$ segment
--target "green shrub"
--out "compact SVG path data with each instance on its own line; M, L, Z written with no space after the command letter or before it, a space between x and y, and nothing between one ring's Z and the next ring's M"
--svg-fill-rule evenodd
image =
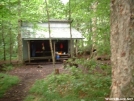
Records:
M0 73L0 97L3 97L3 94L11 87L19 82L19 78L15 76L8 75L3 73Z
M11 64L3 64L2 66L2 70L7 71L13 70L14 68L15 67Z

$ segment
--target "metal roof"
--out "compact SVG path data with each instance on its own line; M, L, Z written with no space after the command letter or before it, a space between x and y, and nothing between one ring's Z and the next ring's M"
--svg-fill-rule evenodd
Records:
M22 27L22 30L21 35L22 33L22 38L25 40L43 40L48 39L50 38L49 35L48 27L48 23L39 23L38 26L38 30L37 28L33 28L31 24L27 25L25 23ZM50 32L52 40L53 39L62 39L60 40L65 39L69 39L71 38L70 33L70 24L66 23L68 24L58 23L53 23L51 24L50 25ZM81 33L75 29L73 28L71 28L72 38L73 39L82 39L83 37Z

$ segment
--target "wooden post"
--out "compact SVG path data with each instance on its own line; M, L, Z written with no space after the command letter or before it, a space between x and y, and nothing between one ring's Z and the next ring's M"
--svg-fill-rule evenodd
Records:
M27 41L28 47L28 58L29 64L31 62L30 59L30 41Z
M59 69L55 69L55 74L60 74L60 73Z
M77 53L75 53L77 57L78 53L78 40L76 38L75 48L75 52Z
M55 41L53 42L54 48L54 58L55 58ZM55 63L55 59L54 59L54 63Z

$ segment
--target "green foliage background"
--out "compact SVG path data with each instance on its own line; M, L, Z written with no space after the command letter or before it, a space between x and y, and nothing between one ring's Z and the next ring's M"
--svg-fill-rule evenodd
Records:
M47 0L48 2L48 8L50 16L50 19L69 19L69 11L71 14L71 18L73 21L72 27L74 27L82 33L86 40L79 42L79 50L84 46L88 47L92 47L94 44L96 49L97 47L97 53L101 55L104 54L110 54L110 41L109 34L110 26L109 22L110 10L110 0L70 0L70 6L69 8L69 3L65 4L64 4L59 0ZM35 22L36 21L46 21L47 17L46 8L44 2L44 0L20 0L20 5L18 4L19 0L1 0L0 3L0 51L1 55L0 56L0 60L8 60L10 56L11 57L16 57L17 55L17 45L18 25L18 20L20 19L23 21ZM94 9L93 7L96 3L96 8ZM93 19L96 19L95 24L94 23ZM93 29L94 28L97 30L93 31ZM20 12L20 15L17 13ZM95 41L92 40L94 39Z

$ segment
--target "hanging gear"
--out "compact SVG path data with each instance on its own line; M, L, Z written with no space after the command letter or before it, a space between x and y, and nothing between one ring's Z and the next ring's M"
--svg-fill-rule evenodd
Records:
M60 46L61 50L63 48L63 44L61 42Z

